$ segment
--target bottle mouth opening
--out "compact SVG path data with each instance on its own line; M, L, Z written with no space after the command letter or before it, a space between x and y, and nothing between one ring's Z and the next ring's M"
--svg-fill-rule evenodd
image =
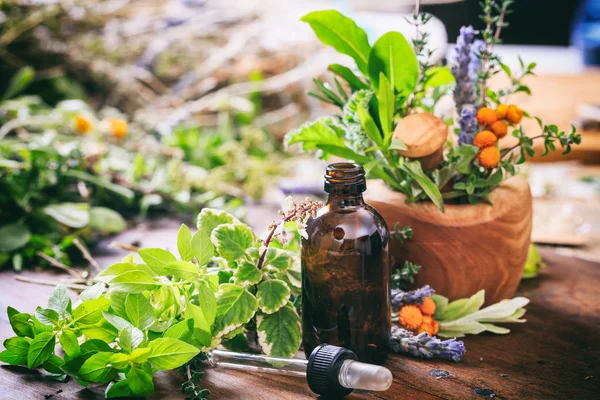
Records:
M362 166L356 163L343 162L331 164L326 168L325 181L325 191L329 193L359 193L366 190L365 172Z

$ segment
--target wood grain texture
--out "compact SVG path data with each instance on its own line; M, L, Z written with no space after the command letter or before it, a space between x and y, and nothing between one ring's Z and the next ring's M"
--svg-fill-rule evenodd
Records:
M398 153L404 156L417 159L425 170L435 169L443 159L443 146L446 141L448 136L449 128L441 119L429 113L420 113L407 116L398 121L394 131L393 138L402 141L406 146L408 150L399 150Z
M414 285L418 287L429 284L439 293L452 299L468 297L482 289L486 291L486 305L514 296L526 258L531 236L532 220L532 198L527 181L521 177L512 177L491 193L490 199L494 205L446 205L443 213L430 203L405 204L406 196L390 189L381 181L368 181L365 198L385 219L391 230L398 221L401 226L409 225L413 228L414 238L403 243L394 238L391 243L391 254L399 260L408 260L423 267L417 276Z
M474 391L478 388L492 390L498 399L596 399L600 390L600 347L597 340L597 333L600 326L600 265L555 255L553 249L542 249L542 255L549 266L538 279L522 283L517 294L531 299L526 316L528 323L509 326L513 331L508 335L485 334L464 338L467 353L459 363L416 359L392 354L386 364L393 371L394 383L388 391L377 393L354 393L347 399L420 400L440 399L461 400L482 400ZM208 400L307 400L316 398L299 378L253 374L236 371L207 368L203 383L212 393ZM72 380L62 384L46 379L38 372L19 367L1 366L0 371L0 399L41 400L47 394L53 394L52 400L81 399L103 399L104 386L95 384L85 389ZM32 312L36 306L45 304L52 288L15 281L13 271L1 271L0 276L0 342L13 335L5 311L10 304L25 312ZM153 223L144 229L136 229L120 235L119 240L125 242L142 238L144 246L158 246L176 233L179 223L175 221L167 223ZM156 392L151 399L184 399L179 390L182 378L178 372L158 372L155 380ZM105 267L124 256L124 252L103 247L96 251L101 266ZM37 273L27 272L22 274L45 279L61 277L50 272L42 271ZM437 379L429 375L432 369L440 369L450 372L450 377Z

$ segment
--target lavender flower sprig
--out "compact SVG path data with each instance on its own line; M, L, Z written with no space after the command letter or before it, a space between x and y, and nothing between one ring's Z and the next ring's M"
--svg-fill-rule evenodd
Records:
M422 333L416 336L411 332L393 325L391 332L389 345L391 350L396 353L402 353L411 355L415 357L430 359L435 357L457 362L465 353L465 347L463 342L452 339L442 341L435 337L431 337L426 333Z
M412 304L422 304L425 298L432 296L435 292L429 285L426 285L414 291L403 291L399 289L395 289L391 291L391 296L392 310L396 312L405 305Z
M475 85L480 67L480 63L478 57L473 53L477 50L472 47L475 37L478 32L471 26L466 26L461 28L456 44L453 48L453 52L451 56L451 70L457 83L454 93L454 97L457 109L460 113L464 104L474 104L476 100L476 90Z
M476 112L474 107L466 104L460 113L459 123L460 127L460 131L458 141L459 145L471 145L473 141L478 125L476 118Z

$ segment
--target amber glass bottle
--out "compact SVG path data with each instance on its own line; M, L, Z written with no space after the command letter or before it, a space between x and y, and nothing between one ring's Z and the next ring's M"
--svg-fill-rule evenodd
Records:
M317 345L324 343L346 347L355 352L362 362L383 364L387 356L387 347L390 331L390 276L388 247L389 233L383 218L370 206L364 202L362 194L366 189L365 172L361 166L350 163L337 163L328 166L325 177L325 191L330 195L326 204L315 217L308 220L306 230L308 239L302 239L302 301L303 341L305 354L310 354Z

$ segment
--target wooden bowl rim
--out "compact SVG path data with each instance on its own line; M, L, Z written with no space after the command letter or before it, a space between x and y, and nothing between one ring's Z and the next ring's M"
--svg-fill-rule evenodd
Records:
M406 203L406 195L391 189L382 180L368 180L365 200L377 210L377 203L393 205L406 214L417 220L435 225L448 226L473 226L495 220L511 210L514 205L522 205L524 200L520 196L527 196L531 199L531 194L528 182L523 176L514 176L502 182L500 186L491 192L490 197L492 204L484 204L444 205L444 213L430 202ZM369 196L369 188L375 188L371 192L374 197ZM387 191L386 196L381 195L383 190Z

